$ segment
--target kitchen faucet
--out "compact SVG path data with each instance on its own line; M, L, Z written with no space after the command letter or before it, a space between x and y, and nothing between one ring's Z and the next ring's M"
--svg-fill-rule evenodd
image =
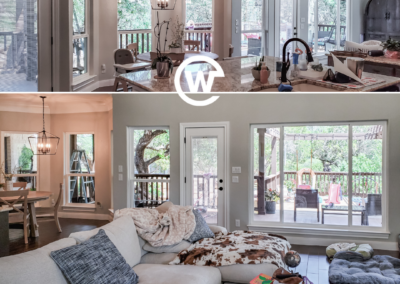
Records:
M298 38L292 38L287 41L286 42L283 47L283 54L282 71L281 82L283 83L287 82L287 73L290 66L290 61L289 57L287 63L286 60L286 49L289 43L293 42L294 41L298 41L302 43L306 48L307 56L307 60L308 62L312 62L314 61L312 55L311 50L307 43L303 40Z

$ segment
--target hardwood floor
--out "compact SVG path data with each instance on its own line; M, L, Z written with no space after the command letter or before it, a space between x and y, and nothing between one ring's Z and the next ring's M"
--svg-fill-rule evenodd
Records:
M10 234L10 246L2 251L0 249L0 257L18 254L39 248L57 240L68 237L71 233L80 231L91 230L95 228L100 227L108 223L108 221L72 219L60 219L61 225L63 232L59 234L53 220L39 220L39 231L40 237L35 239L31 238L29 239L29 243L25 245L23 235L23 231L20 229L11 229ZM301 275L306 276L315 284L329 284L328 276L329 264L325 254L325 247L297 245L292 245L292 249L298 252L302 259L300 266L295 271L300 273ZM389 255L393 257L399 258L399 253L395 251L374 250L376 255Z
M18 254L42 247L50 243L63 238L67 238L70 234L74 232L91 230L95 228L100 227L108 223L108 221L96 220L68 219L64 219L60 218L60 222L62 229L62 233L59 233L55 224L54 220L47 219L38 219L39 227L39 238L29 238L28 244L24 244L23 229L10 229L10 242L9 247L3 248L0 244L0 257Z

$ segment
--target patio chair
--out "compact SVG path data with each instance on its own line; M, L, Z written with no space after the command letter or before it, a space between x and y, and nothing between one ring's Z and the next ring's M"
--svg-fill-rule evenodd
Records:
M296 222L297 216L297 208L317 209L317 217L318 223L320 219L319 216L319 199L318 190L312 189L296 189L296 194L294 208L294 222Z
M248 38L248 51L247 55L251 55L260 56L261 52L261 39L255 38Z
M368 194L367 201L366 205L365 203L367 214L369 216L381 216L382 214L382 195L380 194Z
M190 52L191 51L195 51L196 48L199 53L200 51L201 41L191 40L184 40L184 46L188 46Z
M323 46L325 49L326 51L326 43L331 37L332 36L330 31L318 31L318 46ZM315 33L313 33L312 36L312 40L309 44L309 45L311 48L314 44L314 37Z

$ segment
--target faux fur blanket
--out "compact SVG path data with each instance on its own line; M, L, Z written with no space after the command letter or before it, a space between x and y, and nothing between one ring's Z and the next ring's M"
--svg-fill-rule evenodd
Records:
M269 263L277 265L279 267L286 267L284 261L284 257L291 247L288 241L282 236L258 232L242 231L235 231L224 236L222 233L217 233L215 238L209 238L203 239L190 246L187 250L180 252L174 260L170 264L192 265L203 266L212 266L216 267L233 265L238 264L252 264Z
M170 207L166 213L159 213L156 209L138 208L130 208L117 210L114 215L114 220L126 215L131 217L135 224L138 234L152 246L157 247L168 245L174 245L179 243L183 240L188 239L193 233L196 226L195 217L191 206L186 206L186 207L174 205Z

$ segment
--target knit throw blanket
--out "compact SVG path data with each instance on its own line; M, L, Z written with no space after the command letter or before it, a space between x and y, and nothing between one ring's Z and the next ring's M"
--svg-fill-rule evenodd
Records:
M192 265L203 266L212 266L216 267L233 265L238 264L254 264L269 263L277 265L279 267L286 267L284 260L285 255L289 251L291 246L287 240L282 236L258 232L242 231L235 231L224 236L222 233L217 233L215 238L209 238L203 239L192 245L186 250L180 252L174 260L170 264Z
M131 217L135 224L138 234L152 246L157 247L177 244L184 240L188 239L193 233L196 226L195 217L191 206L186 206L186 207L174 205L170 207L166 213L159 213L156 209L138 208L129 208L117 210L114 215L114 220L126 215Z

